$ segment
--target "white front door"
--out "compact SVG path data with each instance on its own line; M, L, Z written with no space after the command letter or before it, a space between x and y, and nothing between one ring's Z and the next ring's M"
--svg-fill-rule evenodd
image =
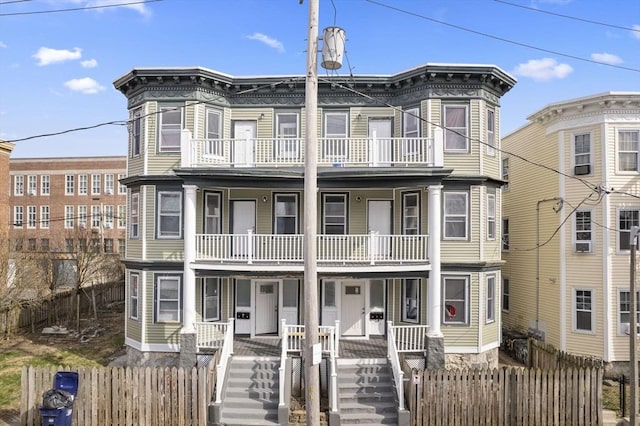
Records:
M371 166L386 166L390 165L393 159L391 138L392 134L392 122L391 118L377 118L375 119L370 119L368 125L368 130L369 138L371 138L370 155Z
M255 165L255 149L256 127L256 121L234 121L234 146L233 151L234 155L233 159L235 167L246 167Z
M231 200L232 218L232 254L235 256L247 256L253 253L251 242L249 238L249 230L255 233L256 215L256 208L254 200Z
M365 307L365 299L364 294L365 286L363 281L343 281L341 295L341 316L340 320L341 328L341 334L344 336L363 336L365 333L364 327Z
M278 321L278 282L274 281L256 281L256 291L255 330L255 334L266 334L277 333Z
M368 200L368 232L373 234L374 242L371 247L376 258L382 259L391 254L391 243L390 239L392 222L392 204L390 200Z

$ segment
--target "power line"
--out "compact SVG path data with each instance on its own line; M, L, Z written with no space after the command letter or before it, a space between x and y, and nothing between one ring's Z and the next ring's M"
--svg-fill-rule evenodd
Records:
M8 1L0 2L0 6L2 5L16 3L18 3L32 1L34 0L12 0Z
M64 12L76 11L91 10L107 8L116 7L128 6L133 5L150 3L163 1L165 0L142 0L132 2L95 6L91 6L72 8L63 9L47 10L40 11L18 12L4 13L0 14L0 16L18 16L42 14Z
M496 2L511 6L517 7L537 12L560 17L602 26L631 31L640 33L640 29L633 28L616 25L577 17L558 13L553 12L532 7L522 5L502 0L493 0Z
M56 136L69 133L80 131L93 129L109 125L115 125L126 126L128 123L128 121L119 120L115 121L104 122L94 125L69 129L57 132L35 135L23 138L16 139L4 141L10 143L21 142L34 139L45 137Z
M507 43L527 48L573 59L585 62L631 71L636 72L640 72L640 69L622 66L594 60L539 47L493 35L479 31L467 28L446 22L425 16L418 13L409 11L393 6L388 5L374 0L364 0L370 3L412 16L416 17L460 30Z

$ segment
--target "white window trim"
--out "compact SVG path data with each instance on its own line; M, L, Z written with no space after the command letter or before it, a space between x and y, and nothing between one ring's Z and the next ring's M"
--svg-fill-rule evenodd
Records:
M177 131L179 139L180 137L180 132L184 125L183 105L164 105L159 107L158 111L159 111L157 122L158 126L157 133L158 142L157 140L157 148L159 153L180 153L180 141L178 141L178 147L171 146L167 147L162 143L163 129L163 121L164 111L171 112L175 112L177 111L180 115L180 122ZM177 130L172 128L170 129L164 129L165 131L170 130L172 134ZM175 126L175 124L171 124L171 126Z
M469 105L460 103L453 103L449 104L443 104L442 116L442 120L444 129L444 151L450 153L469 153L470 145L469 140L470 136L469 134L470 130L469 119ZM466 134L464 138L465 142L465 146L463 149L451 148L447 148L446 139L446 133L449 128L446 121L446 112L448 108L465 108L465 124L464 129L466 130ZM458 133L458 128L451 128L450 130Z
M488 324L496 322L496 316L497 304L496 302L497 278L496 274L490 274L486 276L485 301L485 323ZM490 301L494 302L493 303L493 307L491 310L489 306ZM489 291L492 286L492 292L493 296L494 297L490 298L490 291ZM492 282L492 285L489 283Z
M502 190L505 191L509 189L509 159L508 157L506 158L502 158L501 165L501 179L505 182L502 186ZM505 174L505 170L506 168L506 172Z
M587 174L589 175L593 173L593 167L591 167L593 164L593 138L591 132L580 132L572 135L572 143L571 147L572 151L572 161L574 169L574 175L575 173L575 167L578 166L588 165L590 168L590 172ZM577 163L576 141L577 143L576 138L580 136L589 136L589 148L588 153L589 159L588 163ZM579 155L585 155L584 153Z
M140 192L131 192L131 204L129 213L130 217L129 238L134 239L138 239L140 235ZM134 225L135 227L135 233L134 230Z
M490 156L496 156L496 142L497 138L496 131L496 114L495 109L489 108L486 110L487 114L486 127L487 140L486 153ZM492 128L490 131L490 126Z
M510 243L509 239L510 233L508 229L510 226L510 221L508 217L502 217L501 226L501 251L506 252L510 251ZM507 247L505 249L505 242ZM506 222L507 226L504 226Z
M50 194L51 184L50 175L41 175L40 186L40 195L45 196L49 196Z
M452 325L461 325L468 326L470 323L470 318L471 302L469 299L469 295L470 277L467 275L442 275L442 318L443 324ZM464 290L465 318L461 321L452 321L447 319L446 296L446 282L449 280L464 280Z
M443 227L442 234L444 240L460 241L464 241L468 240L469 234L469 193L465 191L443 191L443 201L442 205L443 211ZM446 214L446 200L448 195L452 195L455 194L463 194L465 197L465 203L466 207L464 216L465 226L465 236L446 236L446 229L447 217L461 217L461 215L456 215Z
M13 227L16 228L23 228L25 220L24 219L24 207L22 206L14 206L13 211Z
M496 194L487 194L487 229L486 234L487 240L492 241L496 241L497 229L497 223ZM493 224L493 235L490 234L491 224ZM493 204L493 213L491 213L491 204Z
M102 184L102 179L101 174L92 174L91 177L91 195L100 195L101 188Z
M323 193L322 196L322 233L327 234L326 230L327 222L326 220L327 216L326 208L325 207L327 202L326 201L327 197L332 197L334 196L342 198L342 202L344 206L344 212L342 225L344 230L343 234L330 234L333 235L345 235L349 233L348 227L349 207L347 201L347 195L343 193Z
M624 311L620 309L621 301L621 294L623 293L630 294L630 288L618 288L617 308L617 315L618 335L622 336L628 334L629 330L630 322L622 322L621 315L623 312L628 314L630 321L630 310ZM636 290L636 307L640 306L640 290ZM636 309L636 318L640 317L640 309ZM636 327L640 329L640 321L636 321ZM629 305L630 308L630 302Z
M35 229L37 226L37 206L33 205L28 205L27 208L27 229Z
M403 111L403 125L402 129L403 133L403 137L415 138L419 138L421 134L420 107L413 107ZM409 121L413 125L414 120L416 125L416 129L410 131L407 129Z
M616 173L623 175L633 175L637 174L640 170L640 130L633 128L618 128L615 133L615 151ZM620 139L619 137L621 132L633 132L638 133L639 142L636 151L622 151L619 148ZM636 154L636 170L620 170L620 153L630 153L635 152Z
M75 193L75 184L76 178L75 180L75 175L65 175L65 195L69 196L73 196ZM71 180L68 179L71 178Z
M626 249L622 249L620 246L620 231L619 227L620 221L620 213L623 211L638 211L638 222L640 227L640 206L626 206L624 207L620 207L616 208L616 218L615 216L616 224L616 228L619 231L616 236L616 249L618 254L625 254L630 252L630 248ZM629 230L625 230L625 232L630 232Z
M157 323L179 323L182 319L182 314L181 310L182 302L181 298L182 288L182 276L166 274L167 275L155 275L154 280L155 278L154 300L155 310L154 321ZM164 300L169 301L177 301L177 320L162 320L158 319L160 307L160 302ZM160 299L160 295L161 283L164 281L174 281L177 280L178 288L178 294L177 299Z
M139 310L140 306L139 302L140 288L140 277L139 273L135 272L131 272L129 275L129 292L130 296L129 303L130 304L129 309L129 318L135 320L139 320ZM134 296L132 291L133 285L134 280L136 285L136 295ZM136 308L136 313L134 316L132 313L132 308L134 305L134 301Z
M88 195L88 186L89 178L87 174L80 174L82 175L78 175L78 195Z
M15 175L14 178L14 196L23 196L24 194L25 188L24 175Z
M572 291L572 326L573 332L583 334L596 334L595 325L596 306L595 301L595 290L591 288L575 287ZM579 330L577 327L577 291L586 291L590 292L590 297L591 307L590 311L591 317L591 330Z
M289 197L293 196L295 199L294 204L295 202L294 216L295 214L295 230L294 234L298 234L300 229L300 220L299 213L300 209L299 202L299 194L295 193L279 193L273 195L274 200L273 213L273 229L275 234L280 235L287 235L285 234L279 234L277 227L277 219L280 217L292 217L289 215L278 215L276 211L276 207L279 197Z
M43 229L49 229L50 223L50 209L49 205L41 205L40 208L40 227Z
M416 192L407 192L402 194L402 235L419 235L420 231L421 205L421 201L420 194ZM406 215L406 200L410 197L416 197L416 210L417 208L416 217L416 230L415 234L408 234L407 230L412 228L406 228L407 220L410 216Z
M157 233L157 239L182 239L183 227L183 197L181 191L162 190L158 191L157 198L157 209L156 213ZM161 198L165 195L178 195L179 199L179 205L180 207L177 215L178 217L178 235L164 235L161 226L161 204L162 206ZM171 216L175 216L173 213Z
M573 251L577 253L594 253L594 236L593 217L594 213L592 209L580 209L575 212L573 216L572 237ZM586 232L584 231L577 231L577 217L578 213L589 213L590 223L590 231L589 229L590 236L590 240L578 240L577 236L578 232ZM588 243L588 250L580 251L577 250L577 243Z
M140 156L142 152L142 133L143 135L142 126L142 107L138 107L132 111L131 134L131 156L133 157Z

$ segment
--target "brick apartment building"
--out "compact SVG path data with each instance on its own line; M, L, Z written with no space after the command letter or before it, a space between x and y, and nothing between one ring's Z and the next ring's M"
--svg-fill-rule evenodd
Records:
M8 218L2 217L3 229L8 229L12 248L17 251L60 252L69 252L84 245L100 252L124 254L126 222L126 188L118 183L126 174L126 156L108 156L103 157L53 158L26 158L10 159L8 166L9 179L8 198ZM0 173L3 166L0 161Z
M0 228L0 241L5 241L7 233L9 220L10 215L9 200L9 195L10 191L5 187L0 190L0 223L3 224ZM9 182L9 168L10 156L13 149L14 145L8 142L0 141L0 182Z

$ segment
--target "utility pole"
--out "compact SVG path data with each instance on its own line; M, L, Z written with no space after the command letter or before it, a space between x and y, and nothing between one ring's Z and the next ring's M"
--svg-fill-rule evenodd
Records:
M309 0L309 11L307 59L307 66L305 92L306 126L305 149L304 191L305 221L304 243L305 339L304 343L305 363L304 367L305 379L306 425L320 425L320 397L319 366L314 363L314 348L318 341L318 328L319 324L318 313L317 256L317 153L317 112L318 80L317 71L319 0Z
M637 307L636 305L637 301L635 284L636 272L636 257L638 233L640 228L636 226L632 226L630 232L630 292L629 296L630 310L630 404L630 424L635 426L637 423L638 399L637 391L638 381L637 337Z

